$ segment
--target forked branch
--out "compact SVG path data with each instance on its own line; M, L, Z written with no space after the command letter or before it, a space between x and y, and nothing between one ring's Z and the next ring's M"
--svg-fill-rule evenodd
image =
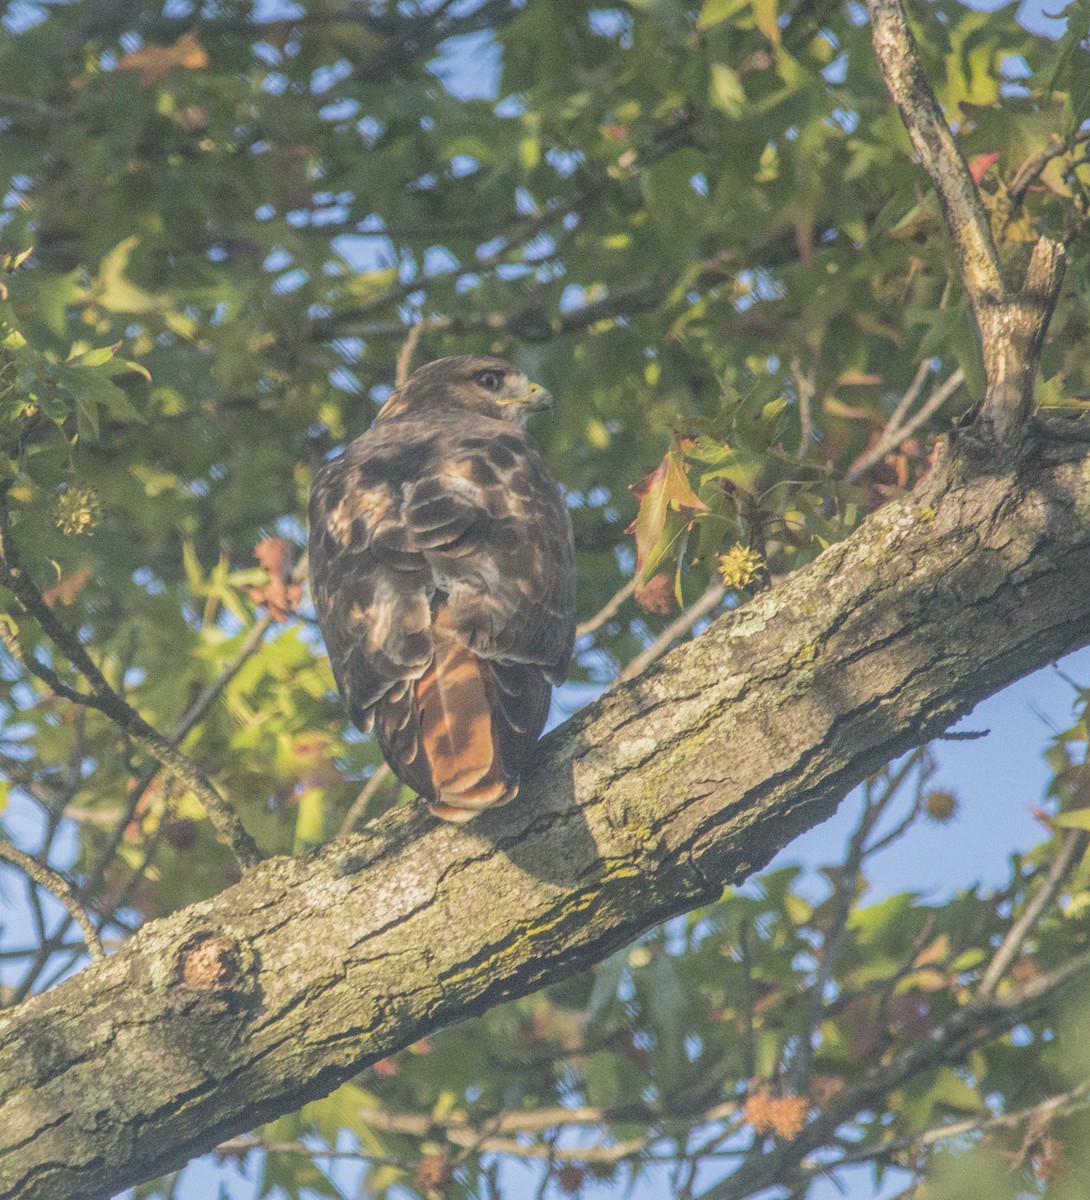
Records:
M999 443L1013 443L1030 413L1039 352L1059 295L1064 265L1064 247L1044 236L1036 243L1021 288L1012 286L1004 271L980 194L957 147L925 73L901 0L867 0L874 48L888 90L900 112L911 141L935 187L954 246L962 280L971 301L981 335L987 387L976 421L977 432Z

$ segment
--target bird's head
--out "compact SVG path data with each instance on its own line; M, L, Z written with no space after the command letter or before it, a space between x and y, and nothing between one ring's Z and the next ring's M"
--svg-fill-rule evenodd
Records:
M494 418L522 424L528 414L552 407L551 394L538 384L530 382L524 373L508 361L496 357L477 355L463 355L443 358L424 365L412 374L408 380L394 391L378 413L377 421L384 421L428 411L463 409Z

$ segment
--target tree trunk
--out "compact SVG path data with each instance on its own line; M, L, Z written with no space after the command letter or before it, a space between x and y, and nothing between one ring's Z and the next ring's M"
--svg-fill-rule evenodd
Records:
M0 1200L97 1200L182 1163L216 1143L328 1092L363 1067L438 1028L587 966L657 922L717 898L724 883L750 875L798 833L827 817L848 790L891 758L937 734L993 691L1090 640L1090 428L1083 420L1030 429L1018 462L993 462L966 434L911 495L876 512L851 538L573 718L544 741L515 803L464 828L438 823L417 809L391 813L372 828L304 858L267 860L225 893L149 925L112 957L0 1017Z

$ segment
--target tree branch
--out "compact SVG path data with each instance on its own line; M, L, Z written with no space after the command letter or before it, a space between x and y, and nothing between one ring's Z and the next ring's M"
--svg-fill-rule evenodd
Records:
M417 808L393 810L362 834L336 841L310 857L264 861L216 898L149 924L117 953L0 1017L0 1200L70 1200L111 1195L329 1090L367 1065L442 1026L585 967L667 917L719 897L723 884L755 871L797 833L829 815L844 794L883 763L936 735L988 694L1090 639L1090 456L1078 421L1058 440L1035 436L1007 475L969 438L962 458L942 455L915 493L872 514L852 536L577 715L545 739L525 773L518 801L463 828L437 823ZM1087 966L1074 959L1063 972L1002 995L950 1028L950 1053L990 1024L1021 1019L1010 1004L1030 1004Z
M233 657L222 669L219 675L206 686L167 735L168 742L175 748L204 717L229 683L261 645L265 634L273 623L272 617L267 614L255 622ZM120 812L112 817L113 829L75 895L81 903L93 896L99 887L143 796L158 774L161 764L155 762L148 766L137 780ZM18 1004L27 996L52 956L63 948L63 940L69 928L69 921L63 920L52 936L37 948L23 978L12 993L10 1004ZM292 578L299 582L305 577L306 555L296 565ZM0 621L0 638L4 638L4 626ZM87 820L89 815L85 813L76 819Z
M347 812L338 831L338 836L342 837L352 832L363 817L370 802L378 791L394 774L387 763L383 762L375 770L372 776L361 790Z
M638 575L633 575L602 607L599 611L585 621L576 626L576 639L584 637L594 632L611 619L619 610L626 600L634 594L638 581Z
M85 936L86 948L93 960L98 961L104 959L104 951L93 923L79 902L73 889L66 879L60 874L4 840L0 838L0 857L19 868L39 886L53 895L66 908Z
M1028 157L1022 164L1009 184L1008 191L1010 198L1017 204L1021 202L1029 188L1053 160L1071 153L1079 146L1085 147L1090 140L1090 133L1083 133L1057 140Z
M917 382L920 378L919 373L895 412L891 416L878 442L853 463L845 475L845 481L851 483L862 477L868 470L915 433L946 401L964 381L964 371L958 367L931 395L916 413L906 421L902 420L908 408L904 402L918 392Z
M629 662L619 676L621 682L626 682L634 678L665 653L677 639L687 633L702 619L710 614L725 597L727 589L720 581L713 580L701 597L697 600L672 621L647 648Z
M1090 843L1090 836L1086 832L1072 829L1065 832L1060 851L1050 864L1039 889L1010 928L1006 936L989 963L975 991L975 998L981 1001L991 998L1023 947L1024 943L1060 889L1069 872L1082 857Z
M890 1061L873 1064L857 1085L807 1125L798 1138L778 1143L772 1151L742 1165L735 1173L706 1192L702 1200L740 1200L773 1185L786 1186L812 1173L799 1169L808 1154L831 1141L839 1125L905 1081L944 1063L956 1062L978 1046L1031 1018L1043 1002L1090 969L1090 951L1065 962L1061 967L999 997L971 1001L956 1011L941 1025Z
M974 305L987 302L998 303L1006 298L1006 288L988 217L966 165L954 141L920 61L918 49L900 0L868 0L874 48L889 93L898 107L913 146L936 189L953 242L961 274Z
M1038 1126L1082 1110L1090 1103L1090 1083L1084 1082L1064 1093L1051 1097L1039 1103L1009 1112L993 1115L986 1114L935 1126L919 1133L848 1151L832 1162L825 1162L806 1168L803 1179L827 1175L846 1165L874 1161L894 1160L906 1152L969 1134L1014 1127L1019 1125Z
M987 389L976 423L978 433L999 444L1011 444L1031 411L1038 353L1059 295L1064 266L1064 246L1042 236L1035 245L1020 291L1011 288L1004 274L987 215L969 171L955 143L922 66L901 0L867 0L874 48L888 91L899 109L911 142L935 187L954 246L963 283L970 298L981 334Z

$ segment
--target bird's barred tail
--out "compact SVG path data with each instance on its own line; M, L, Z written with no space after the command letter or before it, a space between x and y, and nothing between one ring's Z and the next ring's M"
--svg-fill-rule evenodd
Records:
M433 665L415 684L421 748L429 766L433 788L429 809L435 816L461 824L474 818L482 809L508 803L518 792L518 779L506 775L500 755L495 698L495 684L490 666L461 644L449 642L437 651Z

